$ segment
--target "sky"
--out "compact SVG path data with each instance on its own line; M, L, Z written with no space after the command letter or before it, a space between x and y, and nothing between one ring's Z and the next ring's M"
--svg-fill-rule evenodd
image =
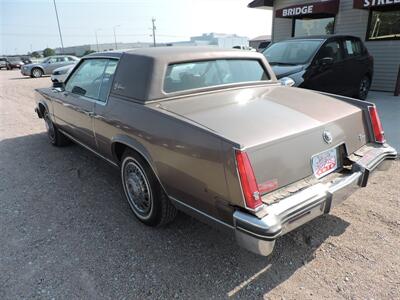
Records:
M246 7L251 0L105 0L56 0L64 46L71 46L96 43L95 32L96 30L99 43L114 42L113 27L117 25L116 29L117 42L151 42L151 20L153 16L156 20L156 34L157 42L166 42L188 40L190 36L194 36L212 32L236 34L253 38L257 36L271 33L272 16L270 11L259 9L251 9ZM30 51L41 50L47 47L54 48L61 46L54 7L53 0L0 0L0 54L6 55L15 54L25 54Z

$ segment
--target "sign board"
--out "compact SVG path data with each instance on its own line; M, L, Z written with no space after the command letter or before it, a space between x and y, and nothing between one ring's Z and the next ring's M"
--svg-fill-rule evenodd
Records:
M396 4L400 6L400 0L353 0L353 7L363 9L363 8L380 7L385 7L389 6L396 5Z
M339 5L339 0L331 0L327 1L322 1L291 6L275 10L275 16L279 18L287 18L307 16L321 14L332 15L336 15L338 11ZM400 0L396 0L396 1L400 1Z

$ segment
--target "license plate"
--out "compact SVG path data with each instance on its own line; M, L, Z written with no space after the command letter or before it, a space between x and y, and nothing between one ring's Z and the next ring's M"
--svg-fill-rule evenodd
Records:
M314 174L317 178L320 178L336 170L338 166L337 157L337 150L338 149L334 148L321 153L316 155L312 157L312 167Z

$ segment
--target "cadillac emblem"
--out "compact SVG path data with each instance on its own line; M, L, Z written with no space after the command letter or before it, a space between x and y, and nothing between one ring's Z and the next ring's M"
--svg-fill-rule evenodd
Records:
M328 144L331 144L333 140L332 134L329 131L325 130L322 135L323 136L323 140Z

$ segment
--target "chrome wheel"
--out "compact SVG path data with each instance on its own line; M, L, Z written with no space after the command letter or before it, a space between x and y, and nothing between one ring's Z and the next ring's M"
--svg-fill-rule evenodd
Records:
M36 68L34 69L33 69L32 73L33 77L38 78L42 76L42 71L40 69Z
M147 177L144 172L142 168L136 160L130 157L126 157L122 165L122 178L124 191L127 197L129 203L131 207L134 212L139 218L144 220L148 219L151 215L153 210L153 197L149 182Z
M54 125L49 116L47 110L44 115L44 119L47 133L50 140L53 142L55 141L55 130Z
M359 92L359 98L363 100L365 100L367 97L369 91L370 85L370 81L368 77L364 77L361 81L360 83Z

